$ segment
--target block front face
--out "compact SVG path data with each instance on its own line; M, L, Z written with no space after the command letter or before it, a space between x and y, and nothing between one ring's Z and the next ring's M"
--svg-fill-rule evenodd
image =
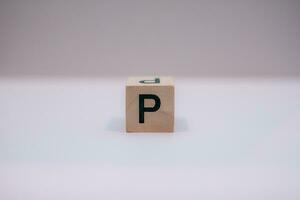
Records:
M151 83L156 79L152 77L138 77L136 78L131 78L127 84L126 91L126 128L127 132L173 132L174 128L174 87L173 82L170 82L169 79L160 77L159 83ZM145 84L135 80L137 79L142 80L146 80ZM147 80L151 80L151 81L147 82Z

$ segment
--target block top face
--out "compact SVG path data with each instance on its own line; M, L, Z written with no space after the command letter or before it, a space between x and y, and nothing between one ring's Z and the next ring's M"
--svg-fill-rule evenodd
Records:
M164 76L137 76L135 77L129 77L127 81L127 86L173 86L174 84L173 79L172 77Z

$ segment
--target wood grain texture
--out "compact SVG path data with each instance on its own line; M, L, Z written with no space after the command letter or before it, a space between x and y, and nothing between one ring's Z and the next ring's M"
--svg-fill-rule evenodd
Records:
M172 77L159 77L161 83L150 83L146 84L140 83L140 80L153 80L158 77L130 77L127 82L126 89L126 132L174 132L174 85ZM144 123L139 122L139 94L153 94L159 97L161 103L160 107L157 111L153 112L144 112ZM154 107L155 101L151 99L144 99L145 107Z

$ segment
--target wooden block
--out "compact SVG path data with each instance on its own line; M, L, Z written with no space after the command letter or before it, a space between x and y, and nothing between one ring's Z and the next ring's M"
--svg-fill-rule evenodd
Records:
M131 77L127 79L126 92L126 128L127 132L174 132L174 85L172 77Z

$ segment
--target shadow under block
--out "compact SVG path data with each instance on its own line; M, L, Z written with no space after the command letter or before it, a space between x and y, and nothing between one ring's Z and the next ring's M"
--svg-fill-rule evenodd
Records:
M127 79L126 92L126 132L174 132L174 85L172 77L131 77Z

